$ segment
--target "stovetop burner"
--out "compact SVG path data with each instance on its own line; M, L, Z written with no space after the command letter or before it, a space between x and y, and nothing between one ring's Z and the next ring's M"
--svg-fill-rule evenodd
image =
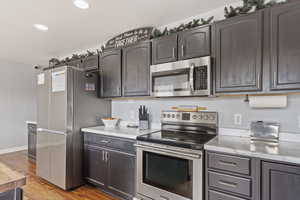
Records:
M148 134L137 137L137 140L140 141L173 146L184 148L199 150L203 149L204 144L216 136L217 132L217 113L213 112L184 112L164 111L162 114L162 129L161 131Z
M137 140L141 141L154 143L167 145L179 147L184 148L194 149L198 150L203 148L204 144L216 136L215 134L194 133L171 131L161 130L163 131L156 132L149 134L143 135L138 137Z

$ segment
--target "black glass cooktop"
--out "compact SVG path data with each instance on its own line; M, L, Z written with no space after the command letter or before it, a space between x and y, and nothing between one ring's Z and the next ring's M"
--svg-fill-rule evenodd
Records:
M152 133L136 137L138 141L142 141L160 144L162 144L179 147L186 148L194 149L198 150L199 149L203 149L204 144L215 137L216 135L217 134L212 134L205 132L196 132L198 133L192 132L193 133L182 131L173 131L163 130L161 131Z

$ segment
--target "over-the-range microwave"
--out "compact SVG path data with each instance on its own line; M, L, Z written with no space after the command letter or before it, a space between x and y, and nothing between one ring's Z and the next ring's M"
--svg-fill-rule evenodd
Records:
M186 60L176 62L153 65L150 67L151 77L151 96L158 97L186 96L207 96L211 95L211 76L212 72L211 65L211 57L209 56L204 57Z

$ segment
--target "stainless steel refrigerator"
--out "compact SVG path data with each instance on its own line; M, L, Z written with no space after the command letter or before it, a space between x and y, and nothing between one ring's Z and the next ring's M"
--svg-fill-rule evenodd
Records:
M101 117L111 117L111 102L106 100L102 100L97 97L99 78L97 73L86 73L78 69L71 67L60 67L39 72L37 76L38 94L38 112L37 116L38 120L37 125L37 175L62 189L67 190L80 186L83 182L82 175L83 169L82 165L83 143L83 136L80 132L80 128L101 125Z

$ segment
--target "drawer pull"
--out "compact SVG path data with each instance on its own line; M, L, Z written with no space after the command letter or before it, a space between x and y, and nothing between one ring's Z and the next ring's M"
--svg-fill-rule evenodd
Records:
M237 164L233 162L231 162L219 160L219 164L224 165L235 167L237 167Z
M225 186L236 188L237 186L237 184L235 183L225 181L221 180L219 180L218 183Z
M110 142L106 140L102 140L99 142L107 144Z
M163 200L171 200L169 198L164 196L160 195L160 198Z

